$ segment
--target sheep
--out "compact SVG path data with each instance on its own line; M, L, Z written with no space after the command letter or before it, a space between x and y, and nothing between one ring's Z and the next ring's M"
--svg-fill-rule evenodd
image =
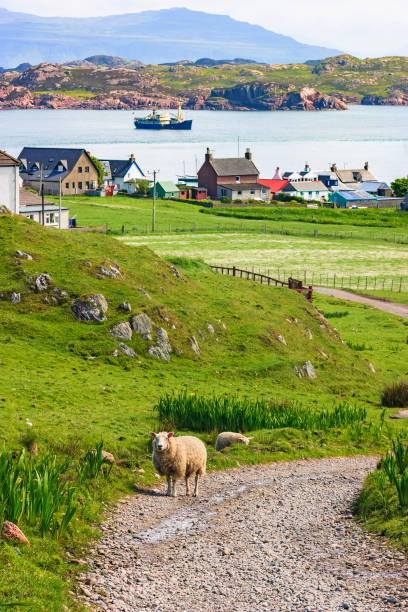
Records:
M252 437L246 437L240 433L230 432L223 432L218 435L215 447L218 452L225 448L231 445L238 443L248 445Z
M193 495L196 498L198 494L198 483L199 477L204 475L206 471L207 452L205 446L202 441L193 436L184 436L174 437L174 432L159 432L161 433L149 432L153 439L153 448L152 463L159 474L167 477L167 490L166 495L176 497L176 481L185 478L186 490L186 495L190 496L189 478L195 474L195 485Z

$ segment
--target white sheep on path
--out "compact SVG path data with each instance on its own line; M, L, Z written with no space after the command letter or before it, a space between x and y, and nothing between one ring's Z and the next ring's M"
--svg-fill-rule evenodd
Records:
M177 480L185 479L186 487L186 495L190 495L189 478L195 475L195 484L193 496L198 496L198 483L199 477L204 475L206 471L207 452L205 446L202 441L193 436L184 436L174 437L174 432L159 432L161 433L149 432L153 439L153 450L152 461L155 468L160 475L166 476L168 485L166 495L176 497L176 484Z
M230 432L223 432L218 435L215 447L217 451L221 451L223 449L236 443L248 445L252 437L246 437L240 433Z

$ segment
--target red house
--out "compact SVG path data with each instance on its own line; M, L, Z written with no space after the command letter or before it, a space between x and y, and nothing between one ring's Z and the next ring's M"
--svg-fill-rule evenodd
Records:
M241 184L258 184L259 172L252 160L252 155L250 149L248 148L243 158L213 158L210 149L207 148L204 163L198 171L198 184L199 188L206 188L208 197L212 199L217 199L218 186L224 185Z
M288 185L289 181L284 179L259 179L259 183L264 186L270 188L271 194L271 200L275 197L276 193L280 192L281 191Z

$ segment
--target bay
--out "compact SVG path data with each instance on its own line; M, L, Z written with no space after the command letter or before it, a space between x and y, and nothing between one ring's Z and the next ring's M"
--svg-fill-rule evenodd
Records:
M178 174L194 174L203 161L206 147L210 147L216 157L230 157L244 154L246 147L251 147L254 161L264 178L271 178L277 166L285 170L300 170L308 162L314 170L327 170L334 161L339 168L361 167L366 160L377 179L389 181L408 174L408 107L350 106L349 111L323 111L307 112L291 111L261 112L211 111L183 111L185 118L193 119L193 129L187 132L135 130L133 126L134 111L61 110L20 110L0 112L0 148L14 155L18 155L23 146L83 147L99 158L124 159L134 153L141 168L148 174L154 169L160 170L158 178L174 180ZM137 111L137 116L145 116L147 111Z

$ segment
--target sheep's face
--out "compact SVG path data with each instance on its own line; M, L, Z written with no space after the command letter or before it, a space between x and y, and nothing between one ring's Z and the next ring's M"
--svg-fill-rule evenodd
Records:
M161 453L167 451L170 445L169 439L174 435L173 432L163 432L157 433L151 432L151 436L153 437L153 447L155 451Z

